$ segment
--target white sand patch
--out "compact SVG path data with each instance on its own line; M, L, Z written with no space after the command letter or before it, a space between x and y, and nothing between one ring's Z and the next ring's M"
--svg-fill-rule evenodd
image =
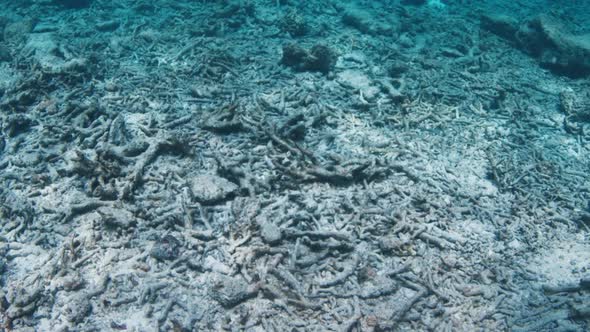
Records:
M534 259L530 261L528 268L532 271L544 278L543 283L555 284L577 283L584 273L590 270L590 243L586 243L573 241L562 241L555 246L546 249L537 255Z

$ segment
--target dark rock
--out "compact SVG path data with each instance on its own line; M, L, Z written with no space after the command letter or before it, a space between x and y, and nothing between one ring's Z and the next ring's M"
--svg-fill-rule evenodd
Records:
M300 113L292 116L288 119L284 125L279 128L279 132L282 137L287 137L293 140L298 141L303 140L306 133L305 118L304 114Z
M91 0L54 0L54 3L61 6L66 7L64 8L79 9L89 7L91 3Z
M398 78L402 76L409 71L410 67L407 62L401 61L394 61L389 64L387 68L387 72L390 76L394 78Z
M587 76L590 74L590 34L582 35L574 35L568 32L554 19L547 16L541 15L524 23L516 34L516 39L521 49L537 58L542 66L559 74L575 78Z
M9 48L4 44L0 44L0 62L2 62L11 61L12 59Z
M514 43L523 51L538 59L541 66L558 74L576 78L590 75L590 34L576 35L570 33L554 18L544 15L535 17L526 21L517 28L517 24L514 19L506 16L490 15L482 15L481 20L481 27Z
M282 64L293 68L298 71L313 71L320 72L325 74L332 70L336 62L336 57L334 52L328 47L320 44L313 46L311 50L309 51L296 44L288 44L283 47L283 55L281 61Z
M307 63L308 70L314 71L318 71L324 73L329 72L334 66L336 61L336 57L333 51L328 47L324 45L315 45L311 50L311 58L308 59Z
M6 295L3 290L0 290L0 311L1 309L4 313L8 309L10 305L8 302L6 298ZM1 262L3 262L3 258L1 261L0 259L0 263L4 264L6 264Z
M486 14L481 16L481 27L486 30L491 32L501 37L512 41L516 41L516 34L519 29L519 23L515 19L508 16L502 15L488 15Z
M8 117L4 122L2 126L3 132L9 137L14 137L29 130L31 126L35 125L36 121L33 120L27 116L23 114L16 114Z
M298 68L301 68L298 70L303 70L302 66L308 54L307 50L296 44L290 44L283 46L283 55L281 61L281 63L287 66Z
M171 235L166 235L159 241L155 244L150 253L151 256L157 259L162 261L167 260L174 260L179 256L180 252L181 242Z
M342 18L342 22L346 25L354 28L364 33L369 33L370 29L370 22L360 15L355 11L351 10L344 13Z
M299 37L305 35L308 29L305 21L304 17L296 12L297 11L291 10L286 15L281 18L279 24L281 31L288 33L294 37Z

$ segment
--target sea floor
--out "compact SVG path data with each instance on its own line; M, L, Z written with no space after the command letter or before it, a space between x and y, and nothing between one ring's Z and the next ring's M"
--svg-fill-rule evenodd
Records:
M590 7L586 2L506 1L395 1L298 1L30 0L3 2L0 12L0 279L0 331L587 331L590 327L590 257L589 162L590 80L586 74Z

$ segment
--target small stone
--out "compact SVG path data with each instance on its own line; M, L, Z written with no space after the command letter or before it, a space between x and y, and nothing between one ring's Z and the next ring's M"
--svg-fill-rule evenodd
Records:
M181 244L179 240L177 240L173 235L167 235L155 244L150 253L151 256L157 259L162 261L167 260L174 260L179 256Z
M107 228L113 230L124 229L128 229L133 227L136 225L136 221L132 213L128 211L110 207L100 207L97 211L101 216L102 221Z
M74 275L68 276L63 277L60 283L61 288L67 291L74 291L80 289L84 286L85 281L81 276L79 273L74 273Z
M64 308L64 312L66 319L70 322L77 324L82 322L88 315L91 311L92 307L89 301L86 297L82 296L75 296L67 302Z
M213 175L203 174L195 177L192 181L191 187L194 199L200 203L211 204L222 201L235 194L238 189L237 185L229 181L224 178Z
M104 87L106 91L110 92L114 92L118 91L120 87L117 84L113 82L107 82Z
M385 237L379 240L379 247L382 251L386 253L390 253L394 251L399 250L403 247L404 243L398 238Z
M232 307L246 300L255 294L256 290L248 285L243 279L225 276L218 274L216 277L210 290L210 296L226 308Z
M508 243L508 247L512 249L520 249L522 246L520 242L517 240L515 239Z
M267 221L263 222L260 226L262 239L267 243L272 245L277 243L280 242L281 238L281 230L278 226L271 222Z

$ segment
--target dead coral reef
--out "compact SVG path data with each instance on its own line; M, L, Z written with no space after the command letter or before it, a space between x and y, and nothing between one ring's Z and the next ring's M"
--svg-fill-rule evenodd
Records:
M538 60L568 73L581 53L572 35L543 18L526 21L489 15L474 21L472 13L492 2L449 2L444 11L413 1L92 1L88 7L66 9L52 1L7 2L1 11L0 79L0 330L100 331L522 331L587 330L589 325L589 192L588 79L557 75L538 66ZM494 1L493 6L531 17L535 14L508 1Z

